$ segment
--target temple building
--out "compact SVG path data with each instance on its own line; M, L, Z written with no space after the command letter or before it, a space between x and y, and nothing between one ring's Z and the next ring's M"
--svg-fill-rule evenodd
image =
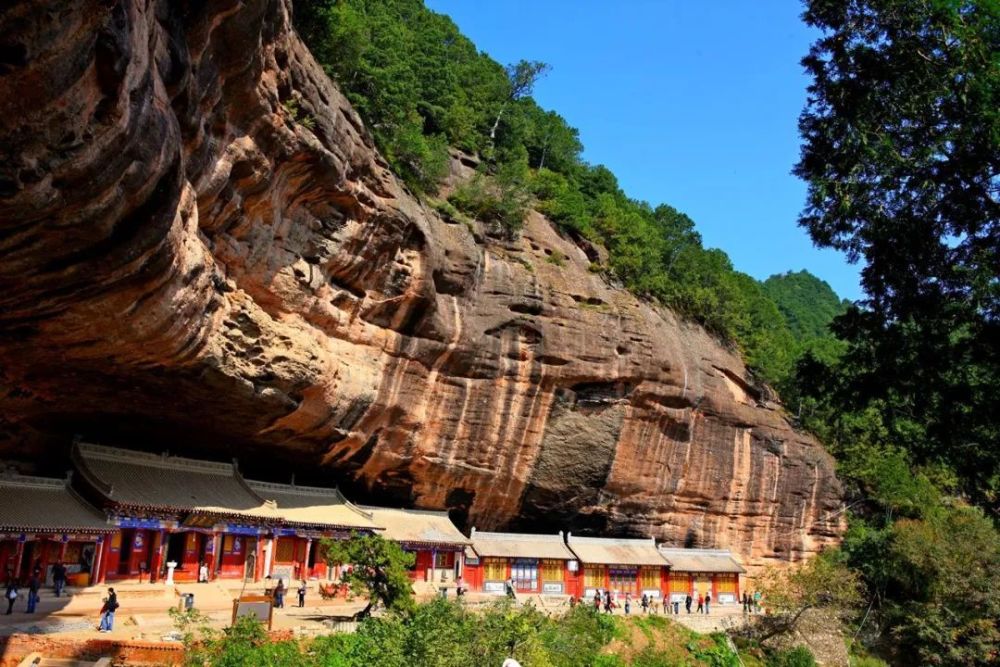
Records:
M454 525L446 512L411 509L396 509L367 506L360 506L363 511L371 513L375 523L384 528L384 537L400 544L404 550L415 554L415 563L411 573L411 579L441 583L454 582L463 575L464 549L472 543Z
M470 537L472 543L471 550L466 550L466 558L464 582L471 590L499 594L506 593L506 582L510 579L517 593L575 594L577 584L578 560L565 544L563 533L549 535L485 532L473 528Z
M739 602L740 593L740 575L746 571L738 564L729 550L671 548L660 545L659 552L671 563L670 580L670 599L681 601L690 593L694 598L711 592L713 601L723 604Z
M176 563L175 580L197 581L201 563L207 564L209 577L258 579L262 576L264 546L281 520L273 504L266 502L251 490L232 463L216 463L172 456L152 454L77 442L72 450L77 473L74 477L74 487L90 502L104 511L118 531L104 546L105 557L98 571L97 581L144 578L156 581L169 563Z
M60 561L66 566L70 585L90 585L95 579L94 574L101 565L100 559L103 545L117 529L98 512L84 502L64 480L3 473L0 477L0 565L4 574L10 573L16 580L26 581L37 566L46 580L51 584L51 566Z
M653 597L662 597L662 592L669 589L668 561L661 555L653 539L602 538L598 537L577 537L570 533L567 537L567 546L580 562L583 574L578 594L586 598L592 597L597 589L610 590L620 595L629 594L640 596L645 593Z
M265 554L265 571L267 575L287 581L312 578L332 580L340 577L340 566L328 566L321 550L320 539L325 538L346 539L355 533L370 534L383 531L372 519L372 514L347 501L338 489L263 482L247 480L250 488L261 497L274 502L283 524L276 529L270 551Z

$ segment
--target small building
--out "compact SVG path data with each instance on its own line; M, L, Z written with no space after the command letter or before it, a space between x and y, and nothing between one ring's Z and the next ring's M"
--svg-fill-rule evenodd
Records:
M567 546L581 563L582 575L578 588L578 594L586 598L592 597L597 590L610 590L619 595L630 594L634 597L644 594L659 598L669 587L668 561L658 551L653 538L643 539L587 537L577 537L570 533L567 537Z
M734 603L740 599L740 575L746 571L733 557L729 550L671 548L660 545L659 551L670 563L670 599L681 601L689 594L695 597L711 593L713 601L723 604Z
M157 580L167 563L177 563L174 578L180 581L197 581L201 563L207 564L210 577L259 579L263 570L263 550L269 535L281 520L272 503L267 503L253 492L241 477L234 463L215 463L173 456L152 454L76 442L72 453L78 474L74 476L74 487L89 501L102 510L119 530L105 546L106 556L98 573L98 581L149 577L151 581Z
M411 579L438 582L453 582L463 575L464 550L472 543L454 525L447 512L413 509L395 509L361 505L361 509L371 514L375 523L384 528L384 537L400 544L404 550L415 554L415 563L411 573Z
M328 567L319 540L323 538L345 539L355 533L370 534L383 529L374 522L371 514L346 500L338 489L287 484L279 484L247 480L250 488L261 497L274 502L283 524L274 531L272 548L273 554L265 570L268 575L286 580L309 578L326 579L339 579L339 567Z
M51 582L51 567L60 561L66 566L69 582L73 585L89 585L100 562L101 546L116 529L94 508L86 504L63 480L4 473L0 479L0 574L10 572L14 578L23 582L27 580L36 566L40 568L46 581Z
M506 591L506 581L511 580L516 591L523 593L575 594L577 563L575 556L566 546L562 532L552 535L489 532L479 531L473 528L470 537L472 542L471 551L467 549L464 581L471 590L504 595Z

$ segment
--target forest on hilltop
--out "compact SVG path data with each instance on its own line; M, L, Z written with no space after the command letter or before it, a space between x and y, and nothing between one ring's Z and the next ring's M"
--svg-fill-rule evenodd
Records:
M667 204L654 205L629 198L608 168L584 162L579 134L555 111L542 109L531 96L533 83L548 70L543 63L521 61L505 67L477 49L448 17L429 11L420 0L295 0L295 25L310 48L359 111L395 172L445 216L478 218L498 237L516 236L529 206L546 215L564 235L606 247L608 260L591 268L643 297L663 304L737 346L757 377L777 387L803 426L817 435L836 457L848 488L849 529L841 549L823 555L863 581L865 596L850 622L851 650L860 655L869 650L898 665L989 666L1000 661L1000 424L995 385L1000 372L1000 1L992 0L807 0L802 18L820 35L802 62L813 82L799 123L804 145L796 172L810 187L800 222L818 246L834 247L862 266L863 301L848 305L807 271L773 276L762 283L736 270L724 252L704 247L693 220ZM448 167L449 146L480 156L479 174L443 200L435 196Z

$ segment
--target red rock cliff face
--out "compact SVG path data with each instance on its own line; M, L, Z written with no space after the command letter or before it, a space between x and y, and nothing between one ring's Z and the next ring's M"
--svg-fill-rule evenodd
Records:
M810 438L793 430L779 408L757 399L740 360L699 329L632 297L589 272L585 253L535 215L515 244L488 242L464 225L447 224L411 196L390 174L358 117L291 31L288 1L50 0L18 3L0 12L0 397L6 457L36 459L72 431L143 447L163 446L204 456L237 453L256 468L310 470L329 481L344 481L386 502L393 496L423 507L453 508L478 527L555 528L655 535L679 543L732 547L754 564L812 554L841 532L840 493L831 458Z

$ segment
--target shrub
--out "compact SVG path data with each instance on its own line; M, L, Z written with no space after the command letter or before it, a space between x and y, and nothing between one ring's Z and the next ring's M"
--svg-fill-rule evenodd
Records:
M769 667L816 667L816 661L812 653L807 647L801 645L793 648L777 651L773 653L767 663Z

